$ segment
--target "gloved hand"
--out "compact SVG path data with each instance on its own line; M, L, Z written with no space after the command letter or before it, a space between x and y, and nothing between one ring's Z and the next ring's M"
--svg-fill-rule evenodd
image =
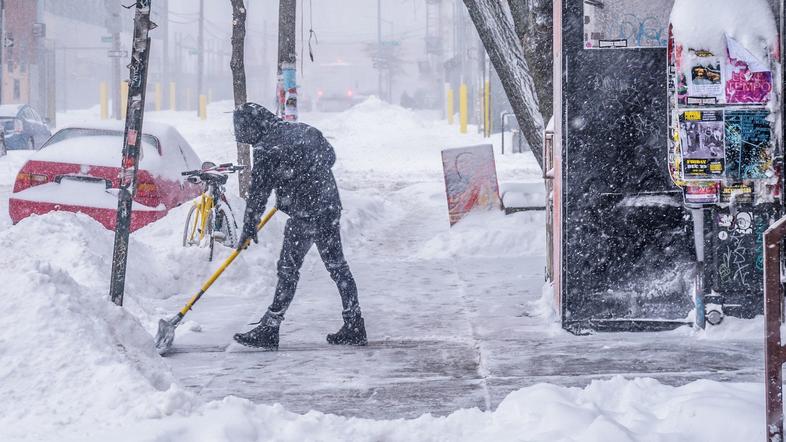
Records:
M246 212L242 229L239 237L239 241L237 246L238 250L243 249L245 244L247 240L251 240L255 243L258 243L257 229L258 221L259 223L258 216L250 212ZM264 209L260 212L264 213Z

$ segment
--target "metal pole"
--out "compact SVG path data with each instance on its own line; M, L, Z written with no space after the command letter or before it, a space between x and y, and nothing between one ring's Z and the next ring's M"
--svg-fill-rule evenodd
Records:
M784 348L782 344L781 327L783 320L783 286L781 280L781 244L786 233L786 217L781 219L766 230L763 236L764 258L764 270L765 324L766 328L765 347L765 384L767 441L783 441L783 424L782 369L784 361Z
M4 76L4 71L3 66L6 42L5 10L5 0L0 0L0 104L4 103L3 102L3 94L4 90L3 86Z
M378 92L380 99L384 99L383 92L383 83L382 60L382 31L381 4L381 0L378 0L378 4L377 37L378 37L377 42L378 43L377 50L378 76Z
M121 103L121 59L117 55L121 49L120 34L120 2L114 1L112 5L110 24L110 31L112 34L112 50L115 55L112 59L112 82L110 86L111 94L113 98L112 114L114 119L120 120L122 116Z
M199 9L198 45L197 72L197 99L203 95L204 95L204 55L205 51L204 46L204 0L200 0ZM198 107L198 114L199 112L199 105Z
M161 29L163 40L163 44L161 80L161 87L166 91L169 87L169 28L169 0L162 0L162 8ZM168 106L162 106L166 109L171 108L172 103L168 103ZM169 93L164 93L164 96L168 97Z

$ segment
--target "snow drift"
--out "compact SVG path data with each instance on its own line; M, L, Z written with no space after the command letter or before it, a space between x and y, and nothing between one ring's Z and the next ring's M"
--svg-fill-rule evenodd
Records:
M100 292L83 284L92 284L96 276L106 272L96 272L107 256L108 231L85 215L58 213L50 216L28 218L13 228L0 233L0 267L14 271L4 271L4 280L0 290L0 352L0 398L0 440L23 438L42 440L65 437L77 439L96 428L117 426L122 421L166 416L176 410L188 409L192 401L191 396L175 385L173 378L153 347L150 336L127 310L118 308ZM22 238L36 238L33 245Z

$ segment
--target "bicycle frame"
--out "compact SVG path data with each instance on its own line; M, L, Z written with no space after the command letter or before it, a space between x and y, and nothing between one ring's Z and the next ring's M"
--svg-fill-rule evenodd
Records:
M209 216L215 207L215 200L212 187L208 185L206 191L202 193L198 199L193 203L196 207L196 215L193 226L189 235L189 242L193 242L198 229L199 231L199 243L201 244L205 238Z

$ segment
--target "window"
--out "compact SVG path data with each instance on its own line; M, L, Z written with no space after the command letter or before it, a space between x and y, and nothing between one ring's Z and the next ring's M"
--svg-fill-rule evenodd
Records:
M19 79L14 79L13 96L13 100L17 100L21 99L21 84Z

